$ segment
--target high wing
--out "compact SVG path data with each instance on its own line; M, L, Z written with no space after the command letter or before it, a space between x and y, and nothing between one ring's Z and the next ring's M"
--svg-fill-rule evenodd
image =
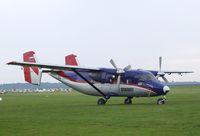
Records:
M194 73L193 71L161 71L164 73L169 75L174 74L180 74L181 76L181 74Z
M163 76L166 74L170 75L173 74L178 74L182 75L180 74L194 73L193 71L159 71L151 70L147 70L154 74L154 76L162 75L160 76L164 75Z
M168 83L169 82L165 76L167 73L168 75L175 74L179 74L180 75L190 73L195 73L192 71L157 71L147 70L150 72L158 79L159 77L163 79L164 81Z
M74 70L83 71L81 70L85 71L89 70L94 71L100 71L100 70L99 68L95 68L83 67L79 66L65 65L57 65L45 64L37 63L23 62L19 62L13 61L6 64L10 65L14 65L26 67L27 66L31 67L35 67L44 68L57 71L58 70L65 70L74 71Z
M162 58L160 55L159 60L159 70L158 71L152 70L147 70L150 72L158 79L160 76L165 82L169 82L168 81L165 77L166 74L170 75L173 74L179 74L180 75L190 73L195 73L192 71L164 71L160 68L162 68Z

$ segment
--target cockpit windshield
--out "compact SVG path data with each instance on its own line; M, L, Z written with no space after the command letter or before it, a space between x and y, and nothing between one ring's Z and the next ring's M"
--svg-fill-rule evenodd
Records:
M156 80L155 76L151 73L141 73L134 76L138 81L154 80Z

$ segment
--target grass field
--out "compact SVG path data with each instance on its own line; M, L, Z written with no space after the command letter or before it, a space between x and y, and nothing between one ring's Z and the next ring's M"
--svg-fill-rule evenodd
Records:
M158 136L196 136L200 135L200 86L190 86L186 87L172 87L170 93L167 97L167 101L165 105L157 105L156 101L159 97L149 98L135 98L133 101L133 105L124 105L123 102L124 98L111 98L105 106L97 106L96 103L98 97L92 97L73 92L67 93L62 92L50 93L29 93L23 94L11 93L0 95L3 99L0 103L0 136L67 136L65 135L74 136L117 136L128 136L132 135L137 136Z

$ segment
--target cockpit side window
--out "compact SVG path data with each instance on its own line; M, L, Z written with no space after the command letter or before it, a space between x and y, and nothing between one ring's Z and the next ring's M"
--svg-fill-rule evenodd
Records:
M149 73L141 73L143 74L138 74L134 76L137 81L138 79L138 82L142 82L148 80L156 80L155 76L153 74Z
M135 77L140 81L152 80L156 80L155 79L154 75L150 74L151 73L145 74L147 73L143 74L139 74Z
M144 72L137 72L133 73L125 75L125 83L128 84L137 84L141 82L142 83L146 81L150 81L149 80L153 81L157 80L153 74L152 73Z

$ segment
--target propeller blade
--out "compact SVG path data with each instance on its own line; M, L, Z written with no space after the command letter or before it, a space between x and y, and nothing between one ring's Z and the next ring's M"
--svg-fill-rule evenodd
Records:
M166 77L162 76L162 78L166 83L170 83L169 82Z
M115 69L118 69L116 64L115 63L113 59L111 59L110 62Z
M161 71L162 65L162 57L160 55L159 60L159 71Z
M123 70L126 71L131 70L132 69L131 65L126 66Z

